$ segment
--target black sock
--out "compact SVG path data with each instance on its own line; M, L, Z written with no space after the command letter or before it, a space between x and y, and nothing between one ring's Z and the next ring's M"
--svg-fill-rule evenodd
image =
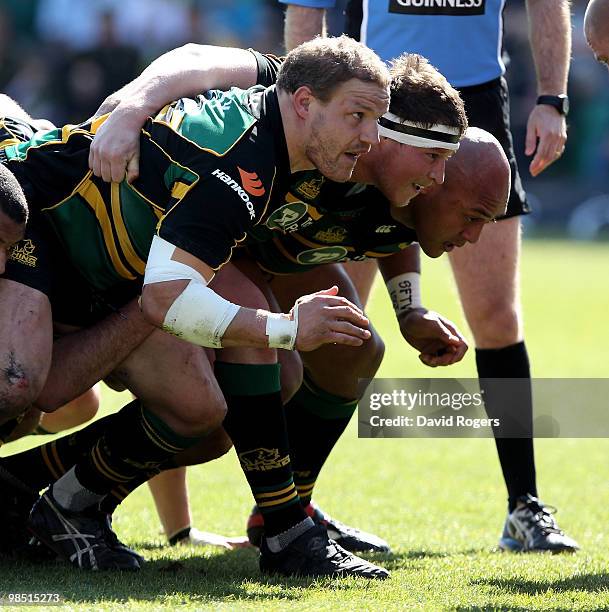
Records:
M56 439L43 445L0 459L0 465L34 490L39 491L56 480L73 467L96 442L116 417L114 414L96 421L76 432Z
M171 457L198 441L200 437L184 437L175 432L157 416L145 408L139 400L134 400L116 414L116 418L81 461L76 464L75 476L80 484L91 492L99 494L107 494L115 487L126 484L143 473L147 474L157 468Z
M305 377L299 390L285 406L288 434L294 479L303 507L310 503L315 484L322 466L347 426L357 406L357 400L350 400L325 392L314 384L305 373Z
M128 482L114 487L99 504L99 509L104 512L112 515L116 509L124 500L128 495L140 486L164 470L173 469L177 467L174 461L174 456L167 460L167 461L151 470L141 472L135 478Z
M517 498L528 493L537 497L536 478L532 432L532 400L529 363L525 343L521 342L501 349L476 349L476 362L480 379L498 379L503 378L522 379L520 384L510 384L510 393L502 393L502 387L497 385L481 383L484 394L486 412L489 418L499 418L505 423L510 423L523 433L525 437L511 438L495 438L499 458L508 492L509 511L515 509Z
M224 394L229 409L223 426L232 439L243 470L258 506L265 519L265 536L271 537L289 529L306 518L294 484L289 454L289 449L280 391L279 364L258 365L236 364L215 361L216 377Z

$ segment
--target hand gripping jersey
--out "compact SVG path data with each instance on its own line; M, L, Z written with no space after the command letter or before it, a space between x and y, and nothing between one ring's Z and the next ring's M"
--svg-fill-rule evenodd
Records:
M23 185L31 208L42 211L50 221L70 259L93 288L102 293L123 283L141 282L154 232L218 270L230 257L233 248L245 239L247 232L268 215L275 201L283 203L289 171L289 162L275 89L257 87L246 91L235 89L228 92L212 91L195 99L181 99L165 107L144 125L140 142L140 176L131 186L127 182L108 184L93 176L88 167L89 145L103 118L90 124L68 126L37 134L28 142L11 144L4 149L4 160Z

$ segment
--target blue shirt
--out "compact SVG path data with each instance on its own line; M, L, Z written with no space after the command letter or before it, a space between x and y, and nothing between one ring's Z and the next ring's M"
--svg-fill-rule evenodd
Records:
M481 84L494 79L504 74L505 68L501 55L503 27L502 16L505 0L352 0L350 9L353 14L361 12L361 18L357 19L359 39L373 49L385 60L392 59L405 51L420 54L428 58L455 88ZM284 3L316 8L333 8L335 0L278 0Z

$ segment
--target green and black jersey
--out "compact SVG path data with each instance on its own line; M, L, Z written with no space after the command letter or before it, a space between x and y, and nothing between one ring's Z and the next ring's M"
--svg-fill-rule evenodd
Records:
M389 201L373 186L354 183L335 183L326 179L317 171L294 173L283 205L272 212L267 219L250 233L246 242L250 253L262 268L274 274L288 274L306 271L320 264L384 257L404 249L417 240L416 232L391 217ZM268 85L275 81L282 60L273 56L258 56L259 84Z
M245 239L247 233L277 206L283 203L289 180L289 161L275 88L256 87L249 90L212 91L193 99L181 99L167 106L145 123L140 142L140 177L133 183L108 184L93 176L88 167L89 145L104 117L90 124L72 125L37 134L27 142L11 144L4 149L5 161L24 187L30 207L43 212L49 220L71 260L95 290L103 292L123 282L141 281L154 232L217 270L229 259L233 248Z
M388 256L405 248L417 240L416 232L391 217L389 201L374 187L353 183L336 183L327 180L316 171L292 174L292 183L284 204L272 212L265 221L250 232L246 243L250 253L261 267L272 274L288 274L306 271L319 265L350 260L357 261Z

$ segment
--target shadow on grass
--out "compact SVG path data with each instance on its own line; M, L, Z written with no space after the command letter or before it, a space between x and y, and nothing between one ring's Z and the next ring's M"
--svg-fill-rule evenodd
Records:
M453 608L456 612L487 612L490 610L498 610L508 612L530 612L530 608L519 606L499 606L490 603L485 606L477 606L467 607L461 606ZM572 612L573 608L558 607L544 608L553 612ZM593 609L597 611L607 610L607 607L599 608L598 607Z
M313 584L318 588L327 588L333 591L352 588L353 582L339 579L323 579L270 577L262 576L258 568L258 554L256 549L245 549L215 554L209 557L195 556L175 560L167 558L148 560L140 572L89 572L73 568L66 563L56 562L43 563L0 559L0 572L3 592L59 593L64 599L80 604L89 604L102 601L124 602L128 600L161 602L167 597L183 596L185 602L199 601L203 603L221 599L249 601L298 600L302 595L302 590Z
M480 549L471 549L452 551L414 550L409 550L392 553L359 553L360 556L391 571L402 569L410 562L423 561L427 560L449 558L459 556L474 556L487 551L481 547Z
M593 574L580 574L566 578L557 580L542 580L536 581L517 578L509 579L483 579L472 581L472 584L477 585L496 587L511 593L525 594L530 595L543 594L550 590L559 592L568 591L595 592L606 591L609 586L609 573L604 572Z

